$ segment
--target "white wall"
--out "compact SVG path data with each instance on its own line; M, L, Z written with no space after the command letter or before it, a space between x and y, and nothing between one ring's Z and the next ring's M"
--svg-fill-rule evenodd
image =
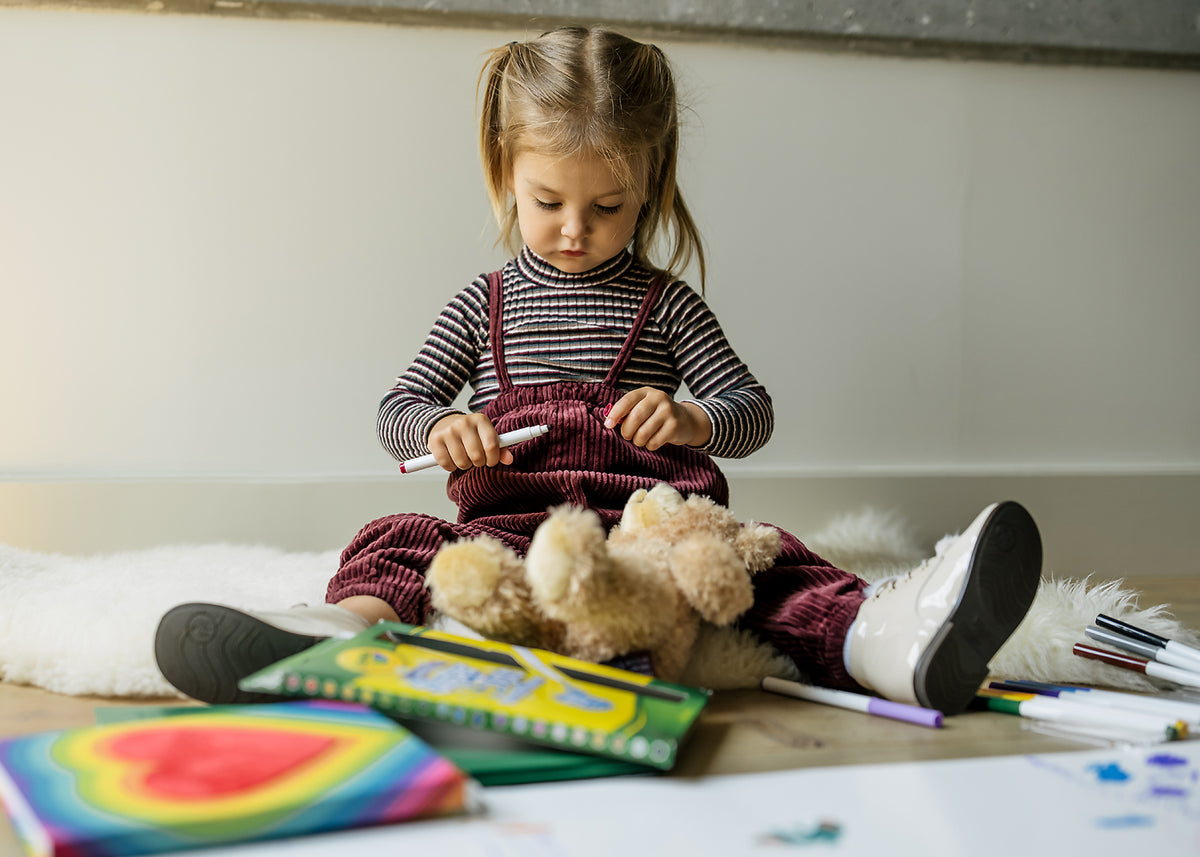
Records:
M373 436L376 402L416 349L441 304L467 280L500 264L475 154L474 85L483 50L524 33L299 22L1 9L0 34L0 542L44 548L114 548L99 500L89 538L70 537L53 521L65 506L29 501L45 485L101 486L128 479L165 485L386 482L394 504L438 490L405 488ZM1200 73L900 59L664 41L681 75L689 112L683 169L686 193L709 242L709 297L732 341L776 398L777 434L762 452L726 468L735 479L804 478L1027 476L1182 477L1195 498L1200 456ZM220 502L207 510L204 537L243 534ZM323 506L268 537L302 544ZM137 531L150 543L191 535L161 522ZM958 518L924 522L931 531L965 525Z

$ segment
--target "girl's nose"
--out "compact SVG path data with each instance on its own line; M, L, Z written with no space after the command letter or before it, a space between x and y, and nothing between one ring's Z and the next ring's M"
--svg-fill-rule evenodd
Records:
M586 217L581 212L567 212L564 218L561 231L562 235L570 239L578 239L584 237L587 233L588 225Z

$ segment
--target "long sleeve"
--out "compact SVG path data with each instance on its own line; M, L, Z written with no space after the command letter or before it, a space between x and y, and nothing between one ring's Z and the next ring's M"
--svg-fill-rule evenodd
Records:
M513 383L520 385L568 381L595 383L603 381L622 348L655 274L626 255L612 261L603 271L580 275L565 275L525 252L503 270L504 305L502 338L505 361ZM618 382L624 390L650 386L674 396L685 383L694 403L707 413L714 431L704 451L719 457L745 457L765 445L773 432L773 408L769 395L732 348L714 314L697 292L681 280L665 285ZM490 342L487 278L482 276L458 293L443 310L410 366L397 379L380 404L377 429L382 445L400 461L426 453L429 430L441 418L460 411L452 405L467 385L473 390L467 408L479 412L500 390Z
M670 344L676 365L693 398L689 400L706 412L712 424L712 437L703 450L716 457L739 458L747 456L761 448L772 436L774 422L773 405L769 395L730 345L716 317L700 296L683 282L678 281L668 286L660 301L658 314L665 341Z
M451 405L469 380L486 346L487 304L486 280L478 279L459 293L443 310L413 361L383 398L378 411L377 430L380 441L392 456L401 461L424 454L427 450L427 437L434 423L448 415L462 412Z

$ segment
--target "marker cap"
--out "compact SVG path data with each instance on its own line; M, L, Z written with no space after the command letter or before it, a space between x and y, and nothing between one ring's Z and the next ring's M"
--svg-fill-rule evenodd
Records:
M872 698L868 705L868 712L874 714L938 729L943 723L943 712L877 698Z

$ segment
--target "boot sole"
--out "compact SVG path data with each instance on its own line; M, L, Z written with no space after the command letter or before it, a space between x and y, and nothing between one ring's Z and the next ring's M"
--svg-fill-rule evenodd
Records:
M173 607L160 619L155 638L155 656L159 670L171 685L193 699L212 704L279 702L283 697L267 694L244 692L237 687L239 680L280 660L310 647L325 638L285 631L237 609L217 604L189 603Z
M923 653L914 673L914 692L921 705L951 715L965 710L988 675L989 661L1021 623L1034 599L1041 576L1042 548L1038 529L1030 514L1019 503L1008 501L997 505L983 525L971 556L967 579L958 601L938 634Z

